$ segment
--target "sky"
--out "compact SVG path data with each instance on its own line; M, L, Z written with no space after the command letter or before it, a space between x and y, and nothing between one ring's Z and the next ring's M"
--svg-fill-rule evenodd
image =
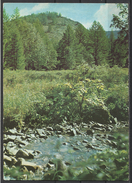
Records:
M8 15L12 15L14 12L14 10L17 6L20 12L20 16L31 15L29 14L35 13L33 14L41 13L49 11L52 12L56 12L61 13L62 16L72 19L72 20L80 22L82 24L88 29L92 26L94 20L98 21L103 27L105 31L109 31L111 30L110 26L112 18L113 18L113 14L118 15L119 11L120 11L118 7L117 9L117 4L113 3L4 3L4 8L5 8ZM113 28L111 28L114 30L117 30Z

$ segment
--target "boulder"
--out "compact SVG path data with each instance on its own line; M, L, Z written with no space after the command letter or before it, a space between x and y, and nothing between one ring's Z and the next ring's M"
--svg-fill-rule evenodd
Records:
M56 131L60 131L63 132L64 131L64 127L58 124L56 126L55 124L55 129Z
M29 162L24 160L23 158L19 158L18 160L20 164L20 165L22 168L25 167L29 170L27 171L33 171L34 172L39 169L40 170L41 170L42 172L43 168L41 165L37 165L34 163Z
M36 129L36 131L40 138L44 138L47 137L44 130L42 129Z
M88 129L86 133L89 135L93 135L94 131L95 130Z
M22 149L18 150L18 152L16 154L17 159L19 157L24 158L28 158L26 159L30 158L30 156L28 152L24 150L20 150Z
M15 145L14 142L8 142L6 148L9 148L17 146Z
M14 156L15 156L18 150L13 147L12 148L8 147L6 147L6 149L9 155Z
M71 136L76 136L77 134L75 129L73 128L68 130L67 129L67 134L69 134Z
M4 154L3 159L9 167L10 166L12 165L12 158Z
M16 129L17 128L12 128L14 129L9 129L7 133L11 135L17 135L18 133Z
M54 169L55 167L55 165L53 164L48 163L47 166L49 169Z
M47 130L52 131L53 131L53 128L51 127L47 127Z

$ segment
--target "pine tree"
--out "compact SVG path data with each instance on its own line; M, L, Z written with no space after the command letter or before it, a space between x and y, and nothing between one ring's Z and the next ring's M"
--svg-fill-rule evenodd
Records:
M15 24L14 23L10 23L10 27L8 24L8 27L10 31L8 38L8 41L5 48L4 61L4 68L8 68L16 70L17 69L24 69L25 67L25 62L24 51L22 41L19 30L17 28Z
M57 66L60 68L67 69L73 69L75 66L76 65L80 63L82 59L81 49L77 39L76 40L75 34L72 29L70 25L68 25L66 30L63 36L58 45L57 51L58 55L58 59L60 62L61 63Z
M128 3L118 3L116 7L120 9L119 15L113 15L113 17L111 27L114 27L120 29L119 35L117 40L116 41L116 54L115 52L116 58L116 64L123 67L128 67L128 62L129 46L128 41L129 35L128 37L129 31L128 32L129 28L128 13Z
M76 29L76 33L75 31L76 37L80 45L80 48L82 52L84 61L90 64L91 65L93 64L94 60L94 59L91 53L91 41L89 35L89 31L81 24L80 23Z
M112 30L110 34L109 41L109 53L108 58L110 67L114 66L115 64L115 38L113 30Z
M105 64L107 63L108 51L108 39L106 35L106 33L102 26L99 22L94 21L92 26L89 30L90 37L91 41L92 53L93 56L95 61L95 65L100 65Z

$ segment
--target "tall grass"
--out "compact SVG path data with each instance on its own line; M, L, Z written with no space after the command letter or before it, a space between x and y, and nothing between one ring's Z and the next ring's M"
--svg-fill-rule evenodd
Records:
M87 118L87 114L90 114L90 110L97 109L99 105L106 106L109 110L112 115L119 118L119 120L128 120L128 69L124 69L116 67L111 68L107 67L99 67L81 66L76 70L47 71L16 71L4 70L3 75L3 87L4 97L3 101L4 121L4 126L12 128L14 126L22 126L23 122L28 125L39 125L48 123L54 120L58 121L58 122L62 120L64 116L69 120L74 120L73 118L80 120L79 116L76 114L79 112L83 119ZM87 103L85 101L92 102L94 104ZM84 98L85 89L87 91ZM89 99L84 101L85 98ZM91 105L91 108L87 107Z

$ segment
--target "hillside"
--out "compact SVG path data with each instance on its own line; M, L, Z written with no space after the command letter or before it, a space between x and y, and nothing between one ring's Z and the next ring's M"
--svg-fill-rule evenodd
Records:
M107 64L111 67L117 65L123 67L128 67L128 55L126 46L121 44L121 39L116 40L117 38L118 32L114 31L115 38L109 39L111 31L106 32L100 23L96 21L93 22L91 28L87 29L80 23L65 17L63 17L59 14L55 12L47 12L45 13L33 14L26 16L9 19L4 18L3 31L4 29L3 42L3 68L6 69L8 68L12 70L20 69L31 70L51 70L70 69L74 69L78 66L86 63L90 65L103 65Z
M73 30L75 31L78 25L82 23L80 23L65 17L63 17L54 12L53 13L54 15L55 13L55 18L54 20L53 16L48 16L47 14L53 14L50 12L49 11L46 15L45 13L37 14L39 15L34 15L34 14L23 17L23 19L27 19L25 20L31 23L33 23L36 19L40 19L39 20L43 25L44 31L48 36L51 41L53 39L56 44L61 40L64 33L66 31L67 25L70 25ZM113 31L115 37L117 40L118 34L119 31ZM109 39L110 35L111 31L106 31L106 34ZM45 20L45 17L48 17L46 21L46 24L44 20ZM34 17L33 21L32 18L32 17ZM50 30L49 32L49 28L50 26Z

